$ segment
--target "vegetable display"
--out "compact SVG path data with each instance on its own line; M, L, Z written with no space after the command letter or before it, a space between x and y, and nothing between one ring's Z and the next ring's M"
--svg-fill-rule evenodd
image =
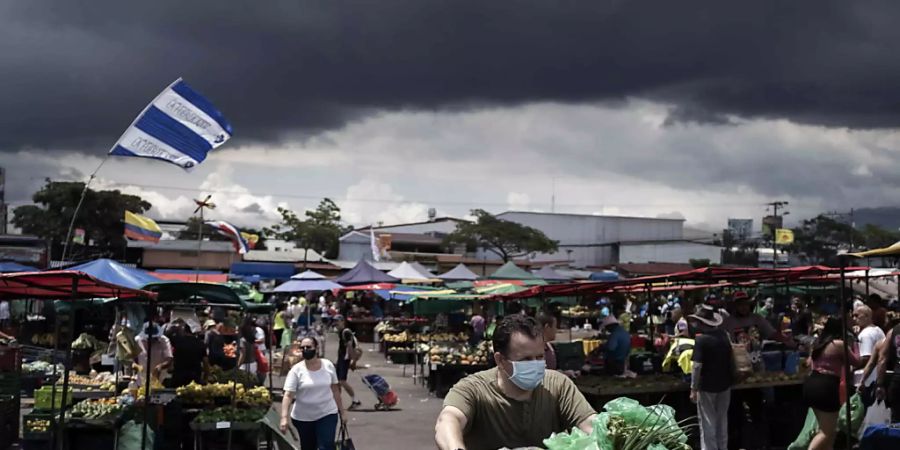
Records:
M125 406L118 404L117 398L110 398L108 399L86 400L75 404L67 414L67 418L72 418L93 419L100 420L112 417L124 410Z
M674 418L674 409L665 405L643 406L635 400L625 397L621 397L608 402L604 407L605 411L597 415L593 421L593 434L588 434L576 427L568 433L553 434L550 438L544 440L544 445L550 450L690 450L686 430L696 425L686 426L687 421L677 422Z
M246 409L236 408L229 406L206 410L200 413L194 420L195 423L241 422L254 422L260 420L265 414L266 410L261 408Z

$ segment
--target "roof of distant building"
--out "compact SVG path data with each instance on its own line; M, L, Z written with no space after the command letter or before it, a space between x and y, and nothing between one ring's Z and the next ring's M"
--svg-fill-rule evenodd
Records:
M515 213L516 214L530 214L535 215L558 216L588 217L593 218L629 219L652 220L659 220L685 222L685 218L670 218L650 217L628 216L597 214L569 213L542 212L530 211L524 211L510 210L497 214L498 217L507 214Z
M426 221L396 224L375 226L367 226L357 229L357 231L363 230L367 231L371 228L374 228L376 231L381 230L388 230L391 228L418 225L422 225L432 223L451 221L456 222L467 222L466 220L457 218L449 217L439 217L432 220Z
M197 251L199 243L195 240L161 240L157 243L145 241L133 241L129 240L127 244L128 248L142 248L151 250L168 251ZM212 252L235 252L233 244L229 241L202 241L200 248L201 251Z

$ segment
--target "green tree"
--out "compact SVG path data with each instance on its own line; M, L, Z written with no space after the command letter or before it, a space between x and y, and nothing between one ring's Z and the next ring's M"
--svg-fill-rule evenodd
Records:
M794 243L788 246L789 251L796 254L808 264L822 264L837 265L837 252L849 250L851 238L857 250L865 240L861 232L852 228L850 224L835 219L825 215L820 215L814 218L805 220L798 227L794 228Z
M475 222L461 222L457 224L455 231L445 238L445 244L449 245L464 244L470 249L481 247L499 256L506 262L513 258L524 256L533 252L550 253L558 251L558 242L550 239L540 230L517 223L500 219L482 209L475 209L470 212L477 218Z
M301 248L309 248L329 258L337 258L339 250L339 239L346 230L341 224L340 208L329 198L325 198L319 204L315 210L306 211L302 220L295 212L288 209L279 207L278 210L282 217L282 222L264 230L268 234L284 240L293 242Z
M88 189L80 211L74 223L74 228L81 228L85 230L85 245L80 251L94 251L106 255L121 251L125 244L123 220L125 209L140 214L151 208L151 204L137 196L124 194L117 190L99 191ZM85 185L80 182L56 182L47 180L46 184L32 196L34 204L21 206L14 209L12 223L24 233L41 237L51 241L55 259L61 256L61 247L64 242L69 225ZM94 246L88 247L92 241Z

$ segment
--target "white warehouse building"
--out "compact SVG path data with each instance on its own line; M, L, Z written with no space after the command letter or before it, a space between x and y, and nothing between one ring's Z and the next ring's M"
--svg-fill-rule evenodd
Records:
M559 252L552 254L537 254L533 259L537 261L568 261L575 267L591 267L630 263L686 263L693 259L706 259L715 264L721 263L721 247L702 242L707 239L694 240L685 237L684 219L648 218L575 214L510 211L498 214L498 218L518 223L541 230L550 238L559 242Z

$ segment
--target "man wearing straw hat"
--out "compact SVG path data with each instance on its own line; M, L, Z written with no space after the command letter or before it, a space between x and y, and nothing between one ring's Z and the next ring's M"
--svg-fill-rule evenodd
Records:
M732 350L729 337L722 328L723 318L712 306L705 305L696 313L688 317L692 329L697 331L692 359L693 362L690 399L697 404L700 429L702 450L726 450L728 446L728 413L732 386L734 382L734 372Z

